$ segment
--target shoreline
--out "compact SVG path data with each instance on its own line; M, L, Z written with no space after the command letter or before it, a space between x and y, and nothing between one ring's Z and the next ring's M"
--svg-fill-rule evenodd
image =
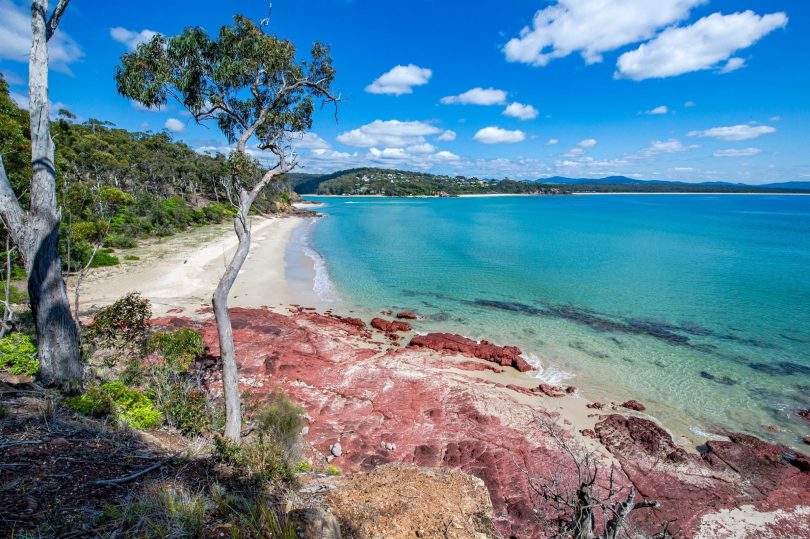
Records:
M229 257L235 249L237 242L229 222L191 230L126 251L120 254L136 254L141 260L118 267L97 269L89 274L82 285L81 306L83 311L110 304L126 293L136 290L152 302L153 317L185 316L197 321L209 318L210 297ZM253 240L250 253L231 292L230 308L268 308L274 312L286 315L291 307L306 306L315 308L316 312L333 312L349 316L361 316L366 324L380 311L358 313L342 305L337 295L326 301L315 289L320 255L308 245L308 236L318 217L287 216L270 218L253 216ZM528 404L533 403L545 411L559 413L563 420L572 424L575 431L591 429L603 412L633 413L620 406L620 402L607 402L603 411L587 407L595 402L586 397L589 388L581 387L573 394L557 398L537 398L512 391L514 397ZM506 369L500 373L487 372L465 373L479 380L531 389L545 382L541 377ZM651 414L640 413L639 416L652 420L671 435L678 444L693 454L705 438L689 430L671 428ZM545 369L549 367L547 357L532 357L531 361L539 360ZM590 444L591 440L578 436L583 443ZM498 343L503 346L513 343Z

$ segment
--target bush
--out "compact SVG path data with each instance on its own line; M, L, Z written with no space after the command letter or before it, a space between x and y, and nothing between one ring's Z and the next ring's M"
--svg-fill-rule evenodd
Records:
M184 328L171 332L156 333L149 337L148 344L148 351L165 357L166 365L179 373L187 371L191 364L204 353L205 348L202 336L198 332L191 329Z
M118 531L124 532L126 537L151 538L159 539L166 538L193 538L202 536L204 518L209 509L209 500L202 493L193 493L177 485L163 484L148 489L134 499L128 500L117 505L105 507L102 521L113 524Z
M124 260L129 261L136 261L140 260L140 257L135 255L126 255L124 258Z
M90 267L94 268L115 266L120 264L120 260L115 256L111 254L109 250L105 249L99 249L94 258Z
M283 391L276 389L269 396L267 404L257 411L254 416L260 432L269 436L280 446L288 457L292 457L296 449L304 423L303 410L301 406L296 403Z
M86 391L80 395L65 399L65 404L75 411L84 415L94 417L105 417L113 413L114 407L111 395L95 384L88 387Z
M148 321L151 317L151 307L149 301L136 293L130 293L109 306L103 308L96 312L93 321L86 334L89 339L97 345L107 346L142 352L146 343L147 327Z
M179 430L186 435L199 435L211 430L212 418L208 408L208 400L205 394L187 378L180 378L169 372L169 378L160 389L156 391L156 401L163 414L167 424Z
M104 239L104 244L106 247L110 247L118 249L125 249L137 247L137 243L136 240L130 237L117 234L113 234Z
M286 484L295 484L295 474L283 448L273 439L260 432L255 439L249 441L245 440L240 444L235 444L227 439L219 436L214 438L214 455L218 460L233 465L238 471L238 476L244 484L262 485L268 482L278 482Z
M39 362L37 358L37 348L32 338L28 335L21 333L14 333L6 337L0 339L0 369L7 370L12 374L34 376L39 371Z
M88 416L99 417L114 415L117 419L133 428L140 429L153 428L161 423L161 413L154 408L151 399L139 391L127 388L121 381L106 382L99 386L91 386L84 394L64 400L68 406L78 412Z

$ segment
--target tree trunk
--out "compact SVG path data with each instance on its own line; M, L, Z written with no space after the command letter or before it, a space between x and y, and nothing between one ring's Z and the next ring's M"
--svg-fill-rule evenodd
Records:
M47 385L56 384L74 390L81 383L80 345L79 336L71 316L66 286L61 274L61 262L58 250L58 236L61 217L56 205L56 177L53 142L50 133L48 90L48 42L47 0L33 0L32 5L32 44L29 62L29 99L32 157L31 207L29 229L19 236L25 236L25 242L17 243L28 271L28 290L37 333L40 365L40 380Z
M241 192L239 210L234 220L234 227L238 240L238 247L225 272L219 282L213 296L213 305L218 331L221 357L223 365L223 372L222 376L226 413L225 437L236 443L240 442L241 430L241 409L240 394L238 383L239 379L232 328L228 308L228 303L230 291L249 252L251 237L250 227L248 217L252 200L247 201L247 193Z

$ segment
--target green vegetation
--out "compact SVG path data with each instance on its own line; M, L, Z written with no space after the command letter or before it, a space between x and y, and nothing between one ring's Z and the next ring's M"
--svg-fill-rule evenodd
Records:
M148 300L142 297L137 293L129 293L111 305L98 310L94 316L93 322L86 332L86 336L94 345L120 349L141 351L146 346L148 322L151 317L151 306Z
M289 396L281 390L275 389L267 398L267 403L253 415L260 432L271 437L276 443L280 445L288 456L293 456L304 424L303 410L300 405L291 400Z
M159 484L145 491L135 498L118 504L105 507L101 522L114 524L119 530L125 531L128 537L151 538L192 538L201 536L206 513L211 509L211 501L201 493L193 493L180 486L168 484Z
M436 175L418 172L370 168L361 168L337 172L333 174L321 176L302 175L290 176L290 183L297 192L304 194L337 195L427 196L452 196L466 194L560 194L559 188L546 185L505 179L500 181L459 176Z
M12 374L34 376L39 371L39 362L37 358L37 348L31 336L21 333L15 333L0 339L0 370L6 370Z
M160 355L166 360L166 365L179 373L187 371L192 362L204 353L205 348L202 336L194 330L184 328L171 332L163 332L154 334L148 338L148 351Z
M122 381L109 381L97 386L93 386L84 393L80 395L66 399L67 405L82 414L97 417L112 415L118 420L136 429L146 429L153 428L159 425L161 421L161 413L155 409L152 401L144 394L136 390L127 388Z

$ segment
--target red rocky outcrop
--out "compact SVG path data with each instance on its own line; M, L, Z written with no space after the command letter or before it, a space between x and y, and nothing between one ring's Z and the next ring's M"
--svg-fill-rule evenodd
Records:
M522 372L527 372L534 369L523 359L521 350L514 346L498 346L485 340L478 342L459 335L443 333L431 333L413 337L410 342L410 347L422 347L441 352L450 352L495 362L503 366L511 366Z
M400 312L396 314L396 318L401 319L405 319L414 320L419 319L417 315L411 312Z
M657 499L662 506L654 512L637 512L635 522L651 533L660 528L660 522L671 521L670 531L692 538L700 530L707 537L714 537L709 520L702 520L706 514L751 505L751 511L770 512L780 509L789 512L799 507L810 505L810 460L784 446L768 443L744 434L728 434L728 441L708 441L704 452L700 455L688 453L674 443L670 435L655 423L647 419L613 414L598 422L594 429L600 441L614 456L641 496ZM797 537L768 528L764 523L765 528L738 532L727 537ZM780 526L790 528L790 523L782 520Z
M641 403L636 400L629 400L621 404L622 407L632 410L642 412L646 410L646 407Z
M374 328L387 333L407 332L412 331L412 327L407 322L397 321L387 321L381 318L373 318L370 325Z

